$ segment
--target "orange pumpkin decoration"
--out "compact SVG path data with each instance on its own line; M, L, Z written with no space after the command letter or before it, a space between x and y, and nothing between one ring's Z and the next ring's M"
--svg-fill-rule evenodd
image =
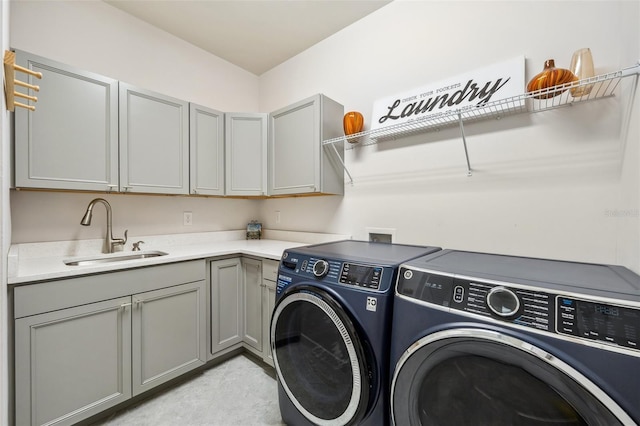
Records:
M555 86L559 86L576 81L578 81L578 79L570 70L561 68L556 68L554 59L545 60L545 66L543 71L532 78L527 87L527 92L532 92L544 89L548 89ZM554 91L547 91L537 95L533 96L536 99L548 99L556 96L566 91L568 87L564 87Z
M343 126L345 135L349 135L361 132L364 127L364 120L363 116L360 112L354 111L345 113L343 120Z

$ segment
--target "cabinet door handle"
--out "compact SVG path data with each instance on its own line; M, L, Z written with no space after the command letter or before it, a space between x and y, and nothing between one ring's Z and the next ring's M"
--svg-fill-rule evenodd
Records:
M128 307L132 306L132 303L125 303L120 305L119 309L124 309Z

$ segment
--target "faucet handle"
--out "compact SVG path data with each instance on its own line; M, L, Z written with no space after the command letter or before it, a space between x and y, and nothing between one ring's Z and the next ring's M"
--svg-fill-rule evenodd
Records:
M124 239L112 239L111 246L111 252L114 252L115 247L120 246L124 246L126 243L127 242L128 230L125 230L124 233Z
M137 241L139 242L134 242L133 245L132 251L140 251L140 244L142 244L145 242L143 241Z

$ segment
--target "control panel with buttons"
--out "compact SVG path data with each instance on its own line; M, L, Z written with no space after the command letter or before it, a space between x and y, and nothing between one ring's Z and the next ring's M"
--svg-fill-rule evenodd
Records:
M324 282L333 283L365 289L371 291L385 291L391 288L395 279L394 268L388 266L336 260L296 254L292 255L284 253L281 263L281 271L290 271L303 276L307 276L315 281L320 279Z

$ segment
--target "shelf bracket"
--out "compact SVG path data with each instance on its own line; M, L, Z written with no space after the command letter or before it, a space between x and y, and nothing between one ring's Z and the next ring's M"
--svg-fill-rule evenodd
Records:
M458 112L458 117L461 135L466 159L467 167L467 176L472 176L472 171L469 158L467 145L466 143L466 139L464 131L464 127L462 117L460 112Z
M343 160L339 154L339 153L334 143L331 143L331 145L335 153L338 160L341 164L344 170L347 174L349 178L350 182L349 182L352 186L353 184L353 179Z

